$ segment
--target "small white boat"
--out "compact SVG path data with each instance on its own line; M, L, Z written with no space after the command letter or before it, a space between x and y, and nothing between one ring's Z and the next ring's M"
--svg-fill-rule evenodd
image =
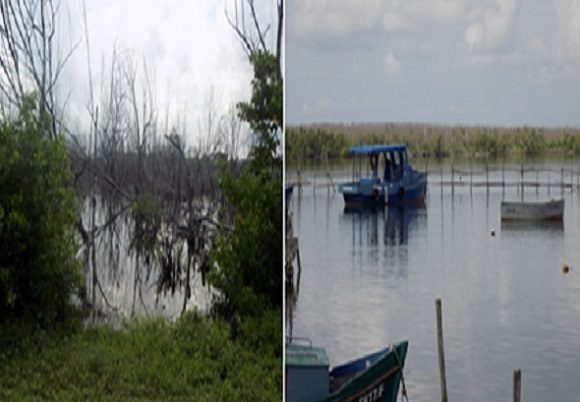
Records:
M545 202L501 202L501 221L563 221L564 205L564 199L560 200L552 200Z

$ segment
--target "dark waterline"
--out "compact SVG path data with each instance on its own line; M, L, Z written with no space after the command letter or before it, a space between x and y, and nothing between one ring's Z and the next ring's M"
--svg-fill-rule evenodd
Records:
M305 188L301 195L296 191L290 206L293 213L294 230L298 237L303 270L292 326L294 335L310 337L314 344L325 346L332 364L337 364L402 339L409 339L409 351L405 374L410 400L435 401L440 395L436 345L435 298L442 297L448 391L450 400L490 401L511 399L513 369L522 368L522 396L526 401L575 400L580 393L580 383L572 379L580 369L580 199L576 191L563 193L566 203L563 225L500 225L499 209L500 201L521 199L518 188L483 188L457 187L453 189L433 184L450 178L447 172L440 177L432 173L430 177L429 200L426 208L407 210L386 209L381 213L345 214L342 196L328 189ZM526 189L525 200L543 200L563 196L558 188ZM312 183L322 183L327 167L321 170L304 172L302 176ZM330 172L339 176L345 174L344 168ZM570 273L563 274L563 264L570 265ZM547 165L557 171L562 165Z

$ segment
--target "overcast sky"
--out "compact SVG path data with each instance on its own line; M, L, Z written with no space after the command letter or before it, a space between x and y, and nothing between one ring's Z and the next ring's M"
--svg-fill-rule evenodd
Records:
M293 0L287 2L286 95L286 120L288 124L320 122L423 122L456 124L570 126L580 127L580 0Z
M226 5L231 8L236 0L86 0L92 73L96 99L101 95L103 70L109 71L113 49L133 59L139 74L143 77L145 60L156 102L162 115L169 113L171 119L187 117L189 137L194 137L199 121L207 111L209 98L213 98L213 104L225 112L227 108L242 100L249 100L252 71L240 41L227 22L224 9ZM69 93L68 111L76 119L83 120L88 119L87 108L89 97L87 58L84 36L82 0L66 0L62 8L63 34L72 38L71 43L81 42L67 66L64 86ZM257 2L262 19L270 18L276 4L271 1L265 0Z

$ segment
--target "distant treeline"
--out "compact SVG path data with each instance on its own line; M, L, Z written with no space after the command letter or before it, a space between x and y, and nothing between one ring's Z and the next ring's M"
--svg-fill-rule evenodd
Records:
M443 158L450 157L518 157L539 156L551 154L570 155L580 155L580 128L561 128L519 127L513 128L478 126L454 126L402 123L368 124L327 124L287 127L285 134L285 154L288 161L336 159L346 156L349 148L354 145L367 144L386 144L403 143L408 146L411 154L417 156Z
M74 184L77 195L82 198L89 196L94 191L111 201L118 197L131 199L144 192L153 194L161 201L178 202L186 202L188 197L216 197L218 193L219 166L227 166L229 171L238 172L241 162L222 153L206 154L185 148L183 140L172 139L173 143L157 142L140 151L133 149L99 149L96 155L92 155L72 142L67 143L67 151L75 179ZM195 194L190 194L185 191L189 186ZM95 174L98 179L94 181Z

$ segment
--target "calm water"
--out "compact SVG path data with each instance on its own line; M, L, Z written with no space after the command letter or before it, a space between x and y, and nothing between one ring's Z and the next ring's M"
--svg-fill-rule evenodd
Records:
M91 322L104 322L116 325L135 316L142 317L162 316L170 318L176 317L181 314L185 292L181 287L177 287L174 293L166 292L157 293L157 285L160 273L160 268L156 266L147 266L141 258L137 266L135 253L130 250L130 245L132 222L126 217L120 217L114 231L106 231L100 234L96 241L96 252L97 276L102 290L96 290L95 308L99 313L91 318ZM210 306L212 295L211 289L202 283L201 274L192 268L191 295L187 302L187 309L195 308L202 312L207 312ZM83 273L89 300L92 300L92 269ZM96 214L97 226L103 225L108 219L105 213L105 206L100 203ZM87 228L90 223L90 209L87 201L83 218ZM83 258L85 249L81 248L78 257ZM182 254L186 254L185 249Z
M426 209L386 210L380 213L346 214L341 194L321 188L306 187L300 197L296 190L291 205L295 233L299 236L302 271L299 293L294 312L293 335L310 337L314 344L326 347L332 365L376 350L396 340L409 339L410 347L404 373L410 401L432 401L440 398L436 339L435 298L442 297L444 334L449 399L455 401L512 400L513 369L522 369L522 401L571 401L580 399L580 213L580 196L575 192L566 191L564 225L501 226L499 213L501 200L520 200L517 188L493 189L461 187L453 189L435 184L443 178L437 173L430 173L429 199ZM544 200L561 196L560 189L525 190L525 200ZM320 184L324 178L323 171L302 173L312 183ZM570 273L563 274L563 264L570 265ZM550 180L560 179L560 175L551 173ZM333 175L342 175L343 171L333 171Z

